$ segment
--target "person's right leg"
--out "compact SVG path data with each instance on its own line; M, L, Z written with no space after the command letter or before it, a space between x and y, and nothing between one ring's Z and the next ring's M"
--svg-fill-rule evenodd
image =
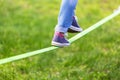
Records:
M73 16L72 24L68 30L69 33L78 33L83 31L83 29L79 26L78 21L76 16Z
M52 45L57 46L62 46L60 47L65 46L71 45L70 44L67 40L67 38L66 40L64 34L67 32L69 27L71 26L74 13L75 7L76 9L77 1L79 0L62 0L61 8L60 11L58 19L58 23L55 29L55 33L52 41Z
M55 31L66 33L69 27L71 26L74 14L74 10L75 10L78 0L62 0L62 2L59 15L58 19L58 23L55 29Z

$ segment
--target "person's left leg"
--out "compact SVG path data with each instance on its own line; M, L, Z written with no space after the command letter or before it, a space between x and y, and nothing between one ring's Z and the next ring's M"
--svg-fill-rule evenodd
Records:
M58 19L58 23L55 29L55 33L52 41L52 45L57 46L61 46L59 47L66 46L70 45L70 44L66 38L65 38L64 34L67 33L68 29L71 25L73 20L74 13L75 7L76 9L77 1L79 0L62 0L61 8L60 11Z
M68 29L71 25L73 20L73 16L76 14L74 13L78 0L62 0L62 2L59 15L58 18L58 23L55 29L55 31L60 32L66 33Z

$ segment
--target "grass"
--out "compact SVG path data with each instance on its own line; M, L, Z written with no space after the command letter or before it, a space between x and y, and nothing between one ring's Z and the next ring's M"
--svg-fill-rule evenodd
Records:
M66 48L62 48L39 55L34 56L21 60L6 64L0 65L0 80L120 80L120 54L119 56L120 50L120 40L119 36L120 30L120 16L118 16L109 22L103 25L99 28L88 34L75 42L70 46ZM51 41L54 31L54 26L56 25L57 21L57 17L59 10L60 1L56 0L29 0L31 1L23 0L1 0L0 3L0 58L6 58L11 56L18 55L23 53L40 49L50 46ZM85 29L92 25L101 19L107 16L112 13L114 9L116 9L119 5L120 1L118 0L111 1L107 0L79 0L79 1L76 12L77 16L78 16L80 25ZM69 34L69 38L75 35L76 34Z

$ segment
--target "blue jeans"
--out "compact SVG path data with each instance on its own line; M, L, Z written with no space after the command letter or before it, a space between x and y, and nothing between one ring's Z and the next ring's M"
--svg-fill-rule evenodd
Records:
M62 2L59 15L58 20L58 24L56 26L55 31L66 33L69 27L71 26L72 22L72 17L76 14L74 13L78 0L62 0Z

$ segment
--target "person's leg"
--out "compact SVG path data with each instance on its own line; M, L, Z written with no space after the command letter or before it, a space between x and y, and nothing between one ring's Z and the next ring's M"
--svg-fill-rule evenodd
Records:
M55 29L55 33L52 41L52 45L61 47L70 45L69 41L65 38L64 34L68 31L68 29L72 24L74 13L74 9L75 11L76 5L78 0L62 0L61 8L60 11L58 19L58 23Z
M68 30L69 33L78 33L83 31L83 29L79 26L77 18L78 17L74 15L73 18L72 23L69 29Z
M76 7L78 0L62 0L62 2L59 15L58 19L58 23L55 29L55 31L60 32L66 33L68 29L71 25L72 23L72 19L74 15L74 11Z

